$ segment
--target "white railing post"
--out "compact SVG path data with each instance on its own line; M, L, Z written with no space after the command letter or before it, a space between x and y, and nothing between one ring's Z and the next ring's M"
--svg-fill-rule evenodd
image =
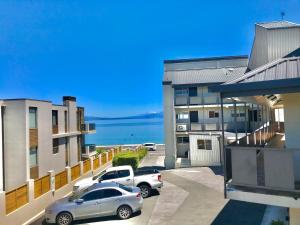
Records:
M53 194L55 191L55 174L54 170L50 170L49 172L48 170L48 173L50 177L50 189L52 192Z
M6 192L4 191L0 191L0 219L1 217L3 218L6 214L6 200L5 195L6 197Z
M66 167L65 168L65 169L67 173L67 182L68 184L71 183L71 168L72 167L68 166Z
M31 203L34 199L34 181L33 179L29 179L28 181L27 179L28 194L28 203Z

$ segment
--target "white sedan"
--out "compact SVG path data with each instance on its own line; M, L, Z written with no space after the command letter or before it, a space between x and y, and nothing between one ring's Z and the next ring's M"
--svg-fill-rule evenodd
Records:
M150 151L155 151L156 149L156 144L154 143L145 143L142 145Z

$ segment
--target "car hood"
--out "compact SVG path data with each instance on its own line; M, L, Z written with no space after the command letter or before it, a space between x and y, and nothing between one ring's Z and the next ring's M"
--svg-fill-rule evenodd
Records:
M48 206L47 209L56 208L54 207L59 206L61 207L63 205L70 203L69 200L69 196L67 197L65 197L61 199L57 200Z

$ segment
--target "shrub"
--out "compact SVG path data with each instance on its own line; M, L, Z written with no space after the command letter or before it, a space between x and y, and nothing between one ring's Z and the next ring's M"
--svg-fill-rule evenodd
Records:
M101 154L106 152L109 150L102 148L97 148L96 150L97 154Z
M128 151L117 154L119 155L114 156L112 164L114 165L112 166L130 165L134 170L138 168L139 163L147 154L147 149L143 148L142 148L137 151Z
M274 221L274 219L271 223L271 225L285 225L285 223L284 222L279 220L278 221Z
M138 155L131 152L127 152L125 153L121 153L113 158L113 163L112 161L113 166L130 165L134 170L138 168L139 161L139 157Z

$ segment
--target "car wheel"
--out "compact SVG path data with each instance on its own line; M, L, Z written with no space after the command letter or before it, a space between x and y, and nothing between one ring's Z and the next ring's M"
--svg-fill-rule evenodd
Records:
M120 206L118 209L117 214L119 218L123 220L126 219L130 218L132 214L132 210L129 206L125 205L124 206Z
M56 221L57 224L60 225L70 225L72 223L73 219L72 215L71 214L67 212L62 212L64 213L61 213L57 216Z
M151 192L151 188L147 185L145 184L140 185L139 187L141 190L141 194L143 198L145 198L149 197Z

